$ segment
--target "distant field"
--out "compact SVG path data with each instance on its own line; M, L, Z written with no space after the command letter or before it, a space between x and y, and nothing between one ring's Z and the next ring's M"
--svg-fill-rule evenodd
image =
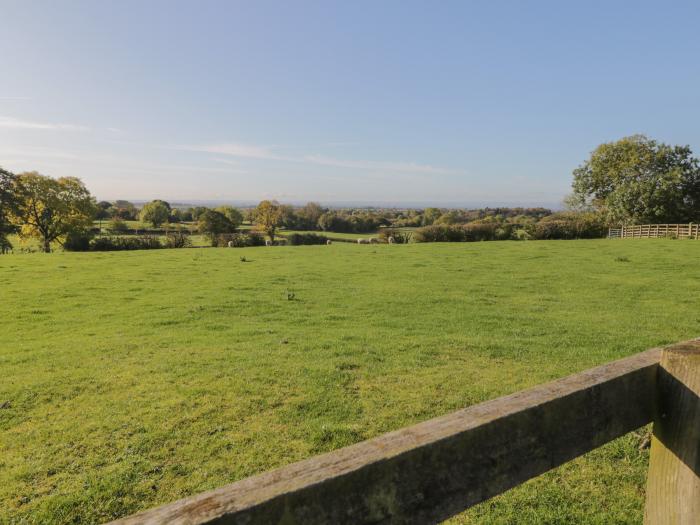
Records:
M279 230L279 235L284 236L290 235L295 233L308 234L312 234L321 235L333 239L333 238L340 239L356 240L359 238L365 238L376 237L379 235L376 233L342 233L319 231L285 230Z
M0 256L0 510L0 523L97 523L218 486L260 472L662 344L700 336L700 242L663 240L597 240L360 246L342 243L326 246L89 253L20 254ZM648 451L638 451L640 437L633 433L453 519L453 523L641 523Z
M159 229L166 230L171 229L169 230L187 229L185 230L195 231L197 226L195 222L183 222L179 223L170 223L161 225ZM124 220L123 223L130 229L136 229L134 230L144 229L149 230L154 228L150 223L145 223L139 220ZM112 219L105 219L101 221L97 220L93 223L96 228L101 227L105 234L109 233L108 228Z
M286 236L294 233L309 234L309 233L319 235L325 236L331 239L339 239L356 240L360 238L364 238L379 237L379 232L359 233L342 233L314 230L279 230L279 234L282 236ZM417 228L396 228L396 230L404 231L405 232L413 231Z
M311 233L325 236L332 239L340 239L355 240L359 238L363 238L378 237L377 233L353 234L317 231L279 230L277 236L284 237L294 233ZM211 244L204 236L196 232L196 225L193 223L182 223L179 225L170 223L169 228L175 231L179 228L188 229L191 233L190 239L194 247L199 247L210 246ZM24 249L30 249L36 251L40 251L40 243L34 239L29 239L21 240L17 235L12 235L8 237L18 252ZM124 221L130 229L143 229L152 227L139 221ZM107 229L108 221L102 221L102 235L109 236L113 235ZM249 224L243 224L238 229L245 232L253 228ZM63 249L57 244L52 248L57 251L61 251ZM95 227L99 227L99 221L95 221ZM164 239L165 235L159 235L159 238Z

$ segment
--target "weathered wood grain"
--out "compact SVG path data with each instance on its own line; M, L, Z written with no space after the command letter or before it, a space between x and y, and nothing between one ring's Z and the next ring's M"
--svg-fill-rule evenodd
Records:
M574 458L651 421L660 349L653 349L643 353L527 390L474 406L345 448L237 482L227 486L113 522L120 525L225 523L230 524L325 524L436 523Z
M647 495L645 511L645 523L649 525L700 525L700 340L672 346L663 350L659 369L658 386L647 488Z

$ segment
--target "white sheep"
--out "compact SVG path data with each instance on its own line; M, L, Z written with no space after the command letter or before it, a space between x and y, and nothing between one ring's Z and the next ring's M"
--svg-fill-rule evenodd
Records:
M229 240L227 244L229 248L233 248L234 246L234 242Z
M272 246L273 244L271 240L265 240L265 245L268 246Z
M358 244L370 244L370 243L369 239L363 238L358 238L357 241Z
M391 237L388 237L388 243L390 244L394 244L395 242L395 240L393 236L389 236Z
M326 242L326 245L331 245L332 243L332 242L329 238Z

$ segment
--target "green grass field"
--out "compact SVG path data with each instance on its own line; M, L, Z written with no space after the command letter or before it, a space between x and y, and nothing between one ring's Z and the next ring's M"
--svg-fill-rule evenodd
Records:
M378 233L342 233L313 230L306 231L304 230L279 230L278 234L284 237L295 233L306 234L312 234L324 236L333 239L341 239L355 241L360 238L378 237Z
M89 253L17 254L0 258L0 523L95 523L122 516L521 389L652 347L700 335L700 242L661 240L601 240L357 246L340 243L328 246ZM455 518L454 523L641 523L648 451L638 451L639 435L631 434Z
M158 228L165 230L169 229L174 230L181 229L195 231L197 227L196 222L182 222L178 223L164 223ZM122 221L129 229L147 229L145 230L153 229L153 224L139 220L124 220ZM108 234L108 228L113 219L94 220L92 224L96 227L101 227Z
M279 235L286 236L294 233L309 234L313 234L325 236L331 239L348 240L355 241L360 238L370 238L372 237L379 238L379 232L359 233L343 233L312 230L279 230ZM397 228L397 230L408 232L409 231L413 231L417 228Z

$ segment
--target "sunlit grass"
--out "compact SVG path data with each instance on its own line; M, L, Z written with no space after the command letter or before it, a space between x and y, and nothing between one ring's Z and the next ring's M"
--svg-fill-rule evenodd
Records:
M700 241L600 241L496 242L465 244L359 245L89 253L17 254L0 258L0 522L100 522L201 491L655 346L700 335ZM640 523L647 456L633 434L456 518L465 523Z

